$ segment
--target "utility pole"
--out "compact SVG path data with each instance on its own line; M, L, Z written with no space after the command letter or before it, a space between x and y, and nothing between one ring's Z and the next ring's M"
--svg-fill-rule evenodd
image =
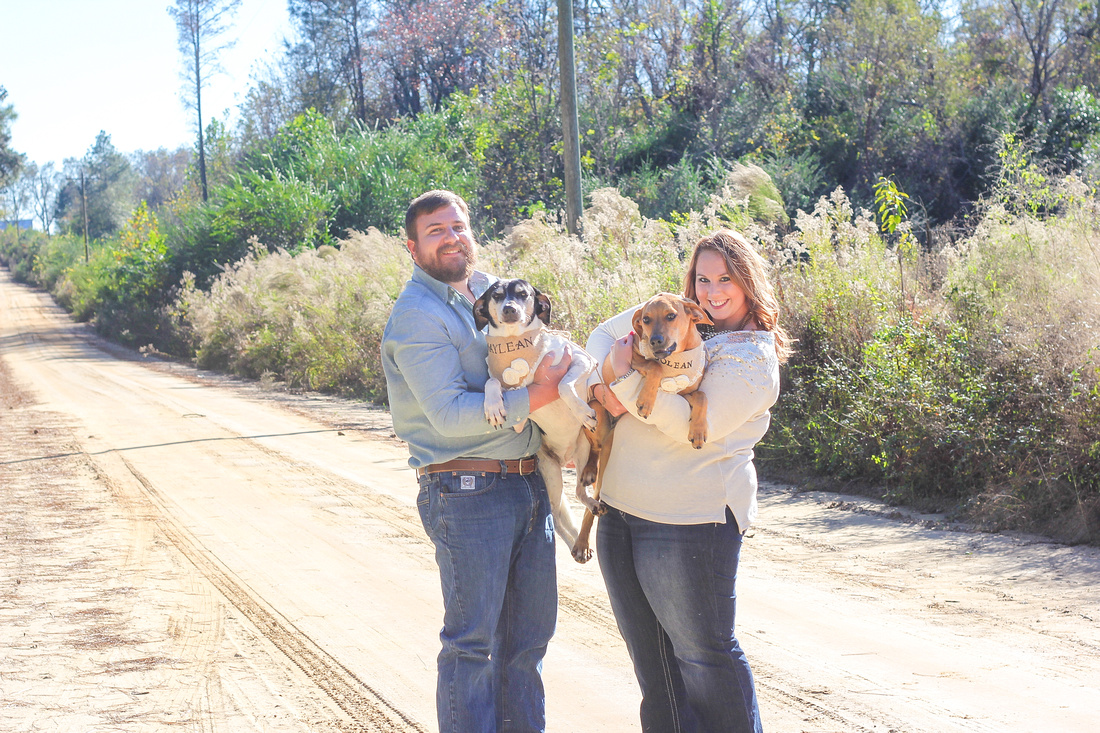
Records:
M578 234L578 222L582 208L579 132L577 105L573 35L573 15L572 0L558 0L558 32L562 122L564 147L563 151L566 203L566 221L568 232L574 235Z
M83 233L85 256L85 263L89 263L88 224L87 201L85 183L84 169L81 166L80 176L80 180L82 200L83 220L84 224L83 229Z

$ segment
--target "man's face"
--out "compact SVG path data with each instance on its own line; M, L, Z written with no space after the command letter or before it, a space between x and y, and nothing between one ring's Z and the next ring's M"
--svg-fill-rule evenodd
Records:
M415 263L429 275L439 281L450 284L464 282L472 272L476 259L476 243L470 229L468 216L453 203L432 212L420 215L415 222L416 236L406 242Z

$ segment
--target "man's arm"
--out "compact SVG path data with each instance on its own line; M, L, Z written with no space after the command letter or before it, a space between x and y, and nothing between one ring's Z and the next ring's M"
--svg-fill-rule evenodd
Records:
M496 429L485 419L483 388L475 391L468 385L459 354L439 318L418 309L411 309L394 316L387 336L394 361L410 391L434 429L442 436L452 438L491 433ZM505 407L508 413L505 427L510 427L525 420L530 413L527 389L504 392Z

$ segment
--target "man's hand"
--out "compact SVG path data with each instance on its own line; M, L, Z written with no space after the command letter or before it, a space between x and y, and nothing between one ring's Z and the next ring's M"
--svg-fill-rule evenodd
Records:
M531 413L559 398L558 386L571 365L572 353L568 344L556 361L552 358L553 352L542 359L533 376L533 380L528 387L530 409Z

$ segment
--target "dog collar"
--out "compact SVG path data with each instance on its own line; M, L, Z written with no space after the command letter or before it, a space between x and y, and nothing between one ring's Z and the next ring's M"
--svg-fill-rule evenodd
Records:
M534 370L542 354L542 339L544 332L540 329L515 336L502 337L487 335L486 340L488 347L487 363L490 376L496 378L507 388L515 388Z
M703 374L706 358L704 346L702 344L692 349L674 353L663 359L658 360L662 367L662 378L660 384L661 389L667 392L677 393L697 383Z

